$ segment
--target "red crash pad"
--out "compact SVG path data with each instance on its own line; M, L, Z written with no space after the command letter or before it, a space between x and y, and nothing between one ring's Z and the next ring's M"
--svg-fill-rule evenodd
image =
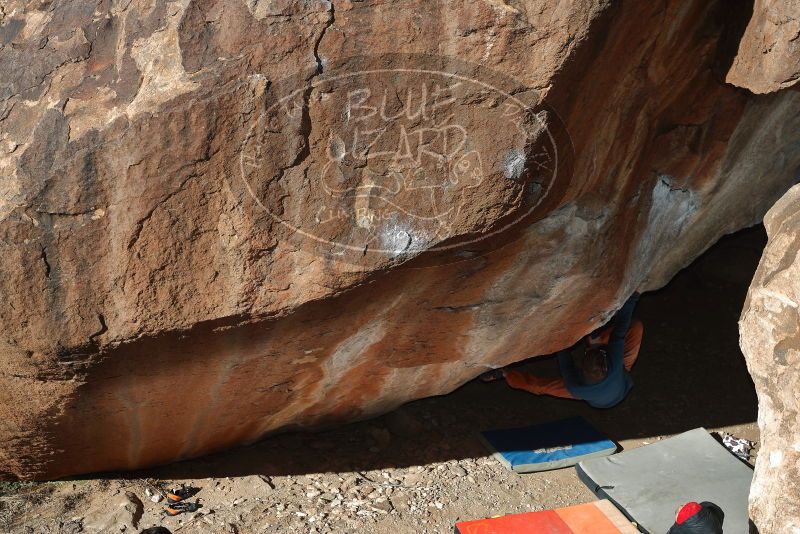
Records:
M512 515L458 523L454 526L456 534L639 534L638 530L607 499L595 502L558 509Z

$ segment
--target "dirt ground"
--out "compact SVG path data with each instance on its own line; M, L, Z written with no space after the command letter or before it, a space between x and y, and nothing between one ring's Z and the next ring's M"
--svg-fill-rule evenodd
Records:
M485 384L475 381L446 396L417 401L379 418L320 432L283 434L252 446L132 474L115 473L41 484L0 484L0 532L28 533L135 532L158 524L180 533L449 533L456 521L582 503L595 498L570 469L525 475L512 474L492 459L475 434L482 429L527 425L580 414L627 450L700 426L757 441L756 396L738 346L737 322L748 285L766 240L763 228L758 227L727 237L681 273L663 290L642 296L636 315L646 326L640 358L632 373L636 385L626 401L612 410L595 410L581 402L539 397L510 389L502 383ZM203 507L195 513L165 518L156 493L183 483L200 488L196 497ZM545 374L557 372L553 359L540 358L523 366Z

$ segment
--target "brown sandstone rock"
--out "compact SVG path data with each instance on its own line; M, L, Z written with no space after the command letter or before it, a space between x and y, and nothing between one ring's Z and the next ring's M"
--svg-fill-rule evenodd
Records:
M722 235L758 221L766 210L794 181L800 161L800 94L790 91L757 97L722 82L720 65L731 64L729 3L694 0L618 3L583 0L358 1L222 0L111 4L76 0L38 3L6 2L0 14L0 477L40 478L156 464L255 440L271 431L367 417L420 397L448 392L488 368L565 347L606 320L632 290L657 288Z
M800 414L800 291L800 185L794 187L771 208L765 218L769 240L750 288L740 321L740 343L758 393L759 409L758 420L762 444L757 461L750 497L750 513L761 533L794 532L800 530Z
M115 532L135 532L143 513L143 505L141 501L134 493L127 491L110 499L99 502L89 511L83 521L83 531L92 534L99 534Z
M800 0L755 0L751 19L748 23L740 44L738 53L728 74L727 81L741 87L747 88L755 93L767 93L794 86L800 79Z

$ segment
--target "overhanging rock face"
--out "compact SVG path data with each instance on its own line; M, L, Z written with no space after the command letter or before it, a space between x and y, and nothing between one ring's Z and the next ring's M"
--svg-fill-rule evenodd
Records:
M761 532L792 532L800 530L800 414L800 261L800 185L794 187L771 208L765 218L769 240L749 290L740 322L740 343L758 393L759 409L758 420L762 444L757 461L750 497L751 516Z
M800 92L755 95L724 83L748 17L723 1L685 0L665 2L517 1L160 1L122 6L75 0L25 7L15 0L0 9L0 258L0 477L47 478L98 470L136 468L253 441L272 431L366 417L423 396L446 393L490 367L563 348L603 322L633 290L657 288L722 235L756 222L794 182L800 162Z

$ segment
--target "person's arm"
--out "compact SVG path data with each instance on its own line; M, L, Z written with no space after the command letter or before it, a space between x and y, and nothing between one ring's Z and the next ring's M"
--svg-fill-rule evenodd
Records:
M570 399L575 399L566 388L564 381L560 378L547 378L512 370L504 370L504 374L506 381L510 387L527 391L539 395L548 395L561 398Z
M631 325L633 312L640 296L639 292L634 292L625 303L621 309L615 314L614 323L609 339L607 350L608 357L610 362L614 362L614 365L622 365L624 354L625 337Z

